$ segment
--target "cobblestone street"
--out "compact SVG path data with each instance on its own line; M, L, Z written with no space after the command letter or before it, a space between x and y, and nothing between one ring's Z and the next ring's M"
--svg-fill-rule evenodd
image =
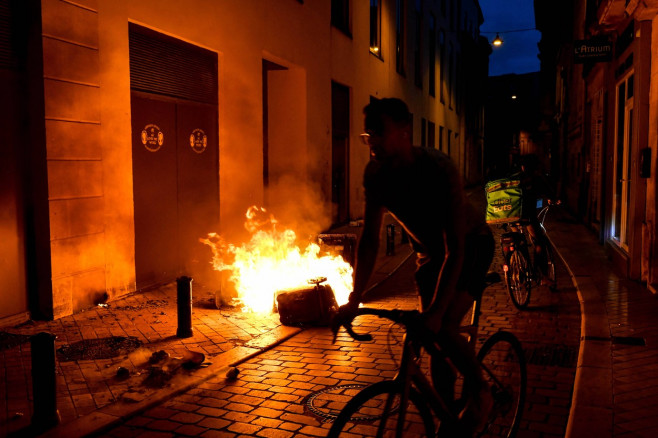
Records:
M376 332L375 342L358 344L343 333L334 345L328 328L308 328L281 344L238 365L240 373L236 381L219 376L185 393L130 419L120 426L106 432L104 436L122 438L188 435L193 436L240 436L287 437L325 436L331 423L325 420L325 412L313 406L314 396L321 392L330 392L332 387L346 385L365 385L394 375L397 366L387 349L388 325L370 317L364 317L363 327ZM522 341L528 362L528 395L519 437L564 437L569 413L577 358L580 328L580 314L575 290L564 268L560 264L558 273L559 292L552 292L543 286L533 289L530 308L523 312L513 307L503 282L492 286L484 294L479 342L502 328L513 333ZM371 292L377 297L368 305L412 309L417 305L412 279L414 266L412 258L395 274ZM493 267L500 268L500 259L496 259Z

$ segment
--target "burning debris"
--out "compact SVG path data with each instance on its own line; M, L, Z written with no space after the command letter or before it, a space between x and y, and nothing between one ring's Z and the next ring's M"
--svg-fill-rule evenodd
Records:
M288 290L308 286L309 279L324 277L334 293L338 305L346 303L353 287L352 266L339 255L322 252L320 246L314 242L309 242L302 250L298 244L296 233L289 229L279 230L278 221L263 208L253 206L247 209L245 227L252 236L249 241L238 246L228 242L221 236L215 233L208 234L208 238L199 240L213 249L213 269L226 273L228 282L235 290L234 304L242 306L244 311L271 312L276 306L276 296L278 291Z

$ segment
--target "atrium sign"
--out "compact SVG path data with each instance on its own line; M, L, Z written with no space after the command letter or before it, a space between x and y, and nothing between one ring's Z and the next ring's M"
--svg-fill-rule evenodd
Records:
M612 58L612 43L606 39L602 39L583 40L576 40L574 44L574 63L597 62L609 62Z

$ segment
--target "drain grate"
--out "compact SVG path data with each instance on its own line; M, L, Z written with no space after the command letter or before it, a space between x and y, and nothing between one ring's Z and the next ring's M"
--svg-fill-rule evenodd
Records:
M525 350L526 360L528 364L544 366L575 367L577 363L578 353L578 346L569 346L554 344L546 344L528 348Z
M0 351L4 351L22 344L27 342L31 339L29 335L25 335L15 334L4 332L0 332Z
M141 346L142 342L135 337L121 337L117 336L113 337L85 340L77 342L70 345L65 345L57 349L57 353L59 361L72 361L102 359L108 359L132 352Z

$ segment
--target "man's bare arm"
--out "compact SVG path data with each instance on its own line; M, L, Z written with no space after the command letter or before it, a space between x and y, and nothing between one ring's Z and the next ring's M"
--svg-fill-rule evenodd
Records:
M354 289L350 297L350 302L354 301L358 304L361 300L369 279L373 271L380 243L380 234L384 210L381 206L375 205L371 202L366 202L363 231L358 245Z

